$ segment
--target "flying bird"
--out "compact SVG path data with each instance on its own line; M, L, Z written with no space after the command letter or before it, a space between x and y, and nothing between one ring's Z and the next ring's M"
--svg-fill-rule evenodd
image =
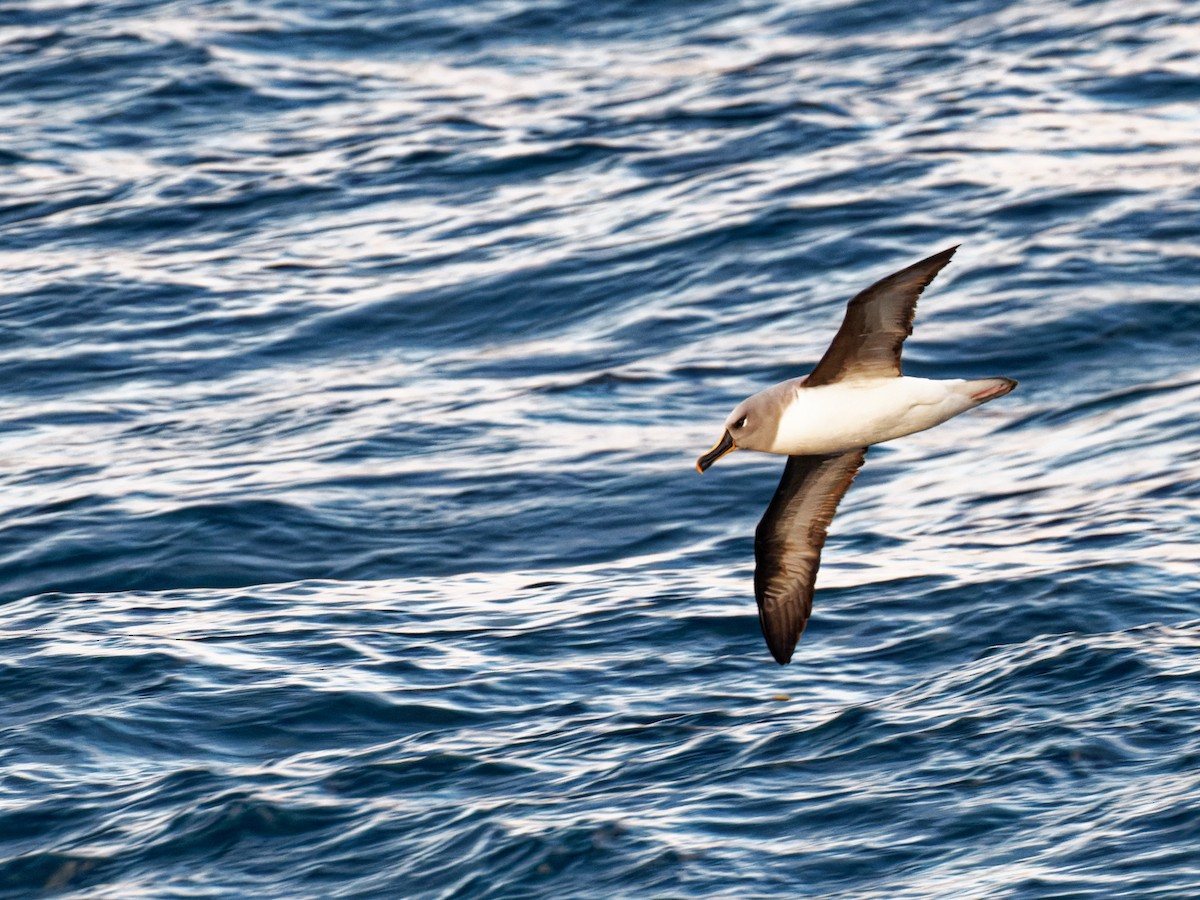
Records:
M849 303L842 325L822 358L810 374L773 385L739 403L726 419L721 440L695 463L701 474L719 458L738 448L788 456L779 486L756 529L754 582L760 624L770 652L779 664L788 664L811 613L814 584L827 531L839 503L862 465L869 446L936 426L961 413L1013 391L1018 382L1009 378L931 380L902 375L901 353L904 340L911 332L918 297L956 252L957 245L888 276L858 294Z

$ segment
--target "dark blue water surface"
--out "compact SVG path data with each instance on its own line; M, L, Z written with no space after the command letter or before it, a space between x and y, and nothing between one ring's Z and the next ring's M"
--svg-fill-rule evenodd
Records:
M0 480L0 896L93 898L985 898L1200 897L1200 4L1164 2L913 2L454 0L23 0L0 3ZM923 299L906 371L924 377L1015 376L1018 392L939 428L874 450L832 528L812 621L789 668L773 664L760 637L752 591L753 529L778 480L779 458L735 453L701 478L692 467L738 399L815 363L853 293L876 278L957 242L964 246Z

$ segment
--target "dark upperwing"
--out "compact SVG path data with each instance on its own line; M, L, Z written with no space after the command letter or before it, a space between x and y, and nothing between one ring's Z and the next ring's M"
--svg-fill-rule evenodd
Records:
M755 543L756 565L754 581L761 628L771 653L779 664L788 664L811 612L814 584L828 527L839 503L865 459L866 447L826 456L790 456L775 494L756 530Z
M806 386L829 384L851 376L866 377L901 376L901 351L904 340L911 333L917 300L923 290L949 261L957 249L956 245L882 279L858 294L849 302L843 323L823 357L805 381Z

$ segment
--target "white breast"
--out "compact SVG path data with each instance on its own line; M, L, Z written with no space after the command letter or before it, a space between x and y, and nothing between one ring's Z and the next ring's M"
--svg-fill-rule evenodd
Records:
M784 410L771 452L801 455L834 453L887 441L932 427L976 405L965 380L932 380L908 377L841 382L817 387L796 387L791 401Z

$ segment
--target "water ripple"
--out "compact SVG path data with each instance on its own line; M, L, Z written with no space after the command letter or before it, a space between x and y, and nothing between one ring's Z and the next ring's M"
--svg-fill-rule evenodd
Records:
M0 155L0 365L4 516L0 532L0 693L0 894L11 896L537 897L541 896L1174 897L1195 894L1200 745L1197 596L1196 258L1196 9L1176 1L1048 6L997 0L897 10L886 3L451 3L40 3L0 5L0 98L9 126ZM923 299L906 371L923 377L1013 376L1022 387L1002 404L872 451L827 544L814 617L789 669L772 667L760 645L750 584L753 525L778 480L778 461L746 458L697 478L691 463L738 399L817 362L851 295L873 278L954 242L964 246Z

